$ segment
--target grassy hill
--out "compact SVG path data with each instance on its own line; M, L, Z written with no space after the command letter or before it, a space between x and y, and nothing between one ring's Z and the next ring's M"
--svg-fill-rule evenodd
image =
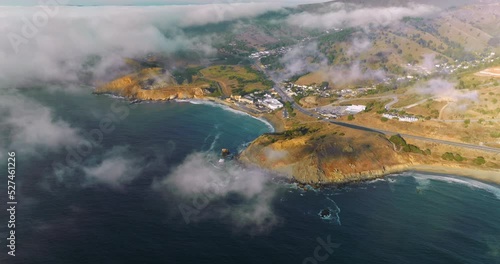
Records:
M201 70L202 77L206 79L217 82L220 84L224 95L229 96L233 94L243 95L255 91L264 91L272 88L273 83L268 80L261 72L255 70L249 66L216 65L208 67Z

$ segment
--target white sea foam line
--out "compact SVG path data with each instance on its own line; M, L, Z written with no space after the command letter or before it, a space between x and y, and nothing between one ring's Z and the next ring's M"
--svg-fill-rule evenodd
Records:
M339 225L340 227L341 223L340 216L339 214L341 211L339 207L338 206L335 201L334 201L328 197L326 198L331 201L334 205L336 209L335 208L335 213L337 222Z
M182 99L182 100L177 99L174 101L179 102L186 102L197 105L203 104L204 105L208 105L221 108L224 110L232 112L236 114L247 116L248 116L257 120L265 124L270 128L271 132L275 132L274 128L267 120L253 116L245 112L238 110L233 109L225 105L214 102L207 101L203 100L196 100L190 99L186 100Z
M114 99L118 99L127 100L127 98L125 97L112 94L103 94L103 95Z
M219 133L218 132L215 136L213 141L212 142L208 151L213 151L215 147L215 145L220 137L221 134Z
M410 176L413 177L418 181L419 179L424 181L418 182L424 184L424 186L431 180L439 181L449 183L453 183L465 185L469 187L480 189L494 194L497 199L500 199L500 188L492 185L471 179L462 179L456 178L452 176L436 176L416 173Z

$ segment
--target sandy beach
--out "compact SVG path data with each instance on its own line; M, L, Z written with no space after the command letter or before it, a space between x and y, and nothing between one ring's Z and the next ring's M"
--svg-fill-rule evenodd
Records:
M395 173L411 171L416 171L426 173L434 173L447 175L460 176L500 185L500 170L484 170L472 168L456 167L452 167L437 165L417 165L413 164L409 165L402 164L391 168L386 168L386 171L378 173L369 172L366 174L377 177L383 177ZM206 102L220 105L249 115L259 119L267 123L274 128L274 131L283 131L283 124L272 118L268 118L263 114L257 114L249 111L234 104L215 98L201 98L199 99L190 99L185 101L200 102Z
M415 165L409 167L408 171L416 171L430 173L446 174L465 177L487 182L498 184L500 185L500 170L495 171L491 170L482 170L470 168L452 167L447 167L435 165Z

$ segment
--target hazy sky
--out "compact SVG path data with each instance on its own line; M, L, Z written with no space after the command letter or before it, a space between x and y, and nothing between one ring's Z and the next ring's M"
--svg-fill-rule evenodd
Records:
M179 5L196 4L230 3L253 2L283 3L290 4L318 2L326 2L323 0L278 0L274 1L266 0L189 0L185 1L179 0L0 0L0 5L13 5L17 6L22 5L50 5L56 2L60 4L75 5L168 5L175 4Z

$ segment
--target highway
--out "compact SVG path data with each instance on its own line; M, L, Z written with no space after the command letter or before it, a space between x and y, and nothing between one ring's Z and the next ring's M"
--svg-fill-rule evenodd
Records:
M500 154L500 149L491 147L471 144L457 142L437 139L401 133L364 126L333 120L324 119L324 118L316 113L310 111L306 109L295 103L293 99L289 97L277 83L274 87L274 90L281 96L282 100L286 102L290 102L293 108L297 110L306 115L313 117L318 118L325 122L353 129L370 132L380 133L386 135L393 135L398 134L405 138L408 138L441 144L444 144L452 146L484 151Z

